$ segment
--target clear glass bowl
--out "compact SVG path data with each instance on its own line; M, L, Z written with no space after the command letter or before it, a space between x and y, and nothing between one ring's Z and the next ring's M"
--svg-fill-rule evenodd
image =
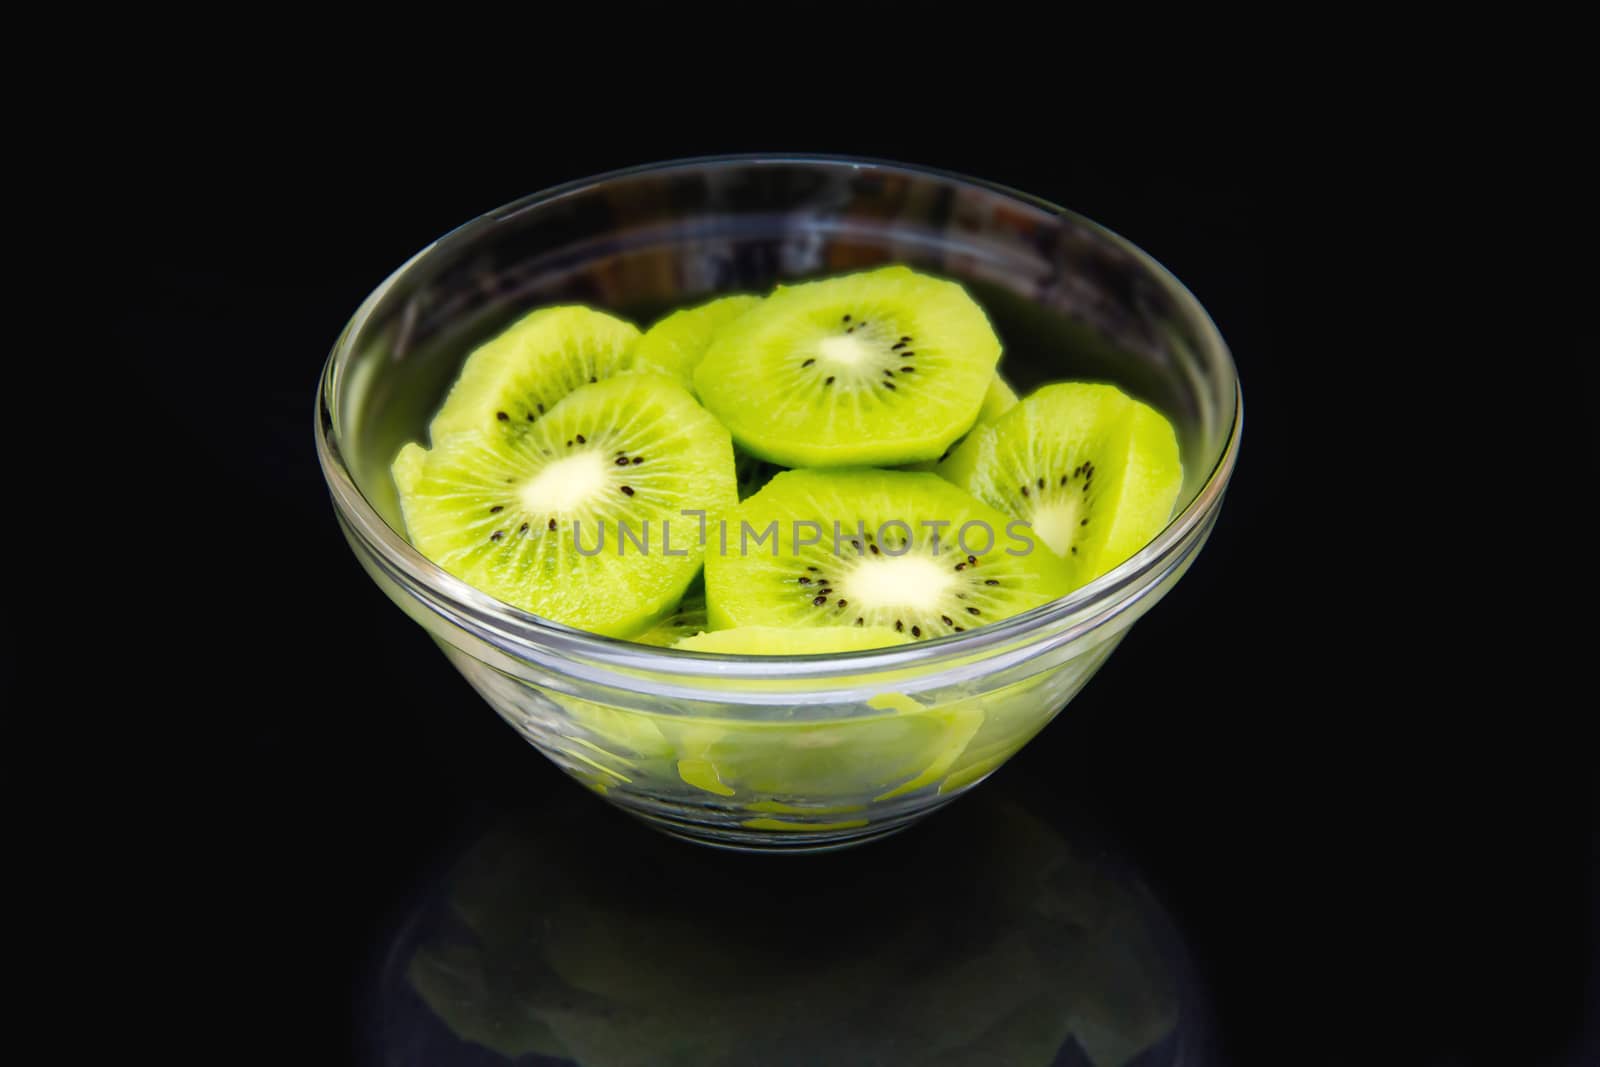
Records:
M689 160L620 171L535 194L470 222L420 252L372 292L339 336L324 370L315 416L319 455L342 530L372 580L421 626L493 708L555 764L620 807L670 832L703 843L750 850L820 850L861 842L898 830L973 787L1031 739L1086 683L1129 629L1187 570L1215 523L1238 449L1242 410L1235 366L1213 322L1177 280L1130 243L1069 211L990 183L914 167L853 159L788 156ZM987 311L1005 346L1001 369L1022 394L1041 382L1067 378L1111 381L1161 409L1177 427L1186 478L1174 518L1155 540L1115 570L1057 602L964 634L886 650L819 657L730 657L659 649L582 633L503 604L442 571L407 543L388 466L403 443L418 440L470 349L534 306L579 301L646 324L665 310L716 296L894 261L961 281Z

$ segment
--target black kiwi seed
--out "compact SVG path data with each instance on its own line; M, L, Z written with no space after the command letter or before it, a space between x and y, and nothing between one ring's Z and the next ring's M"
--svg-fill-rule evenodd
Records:
M978 562L975 556L969 555L967 558L967 563L973 566L977 566Z
M885 387L891 390L895 390L896 388L895 384L892 382L885 381L887 382L882 383Z
M985 585L990 586L996 586L1000 583L995 579L985 579Z
M904 338L891 346L891 351L896 351L904 347L908 343Z
M801 364L802 368L808 367L812 365L816 362L815 358L809 358Z
M823 595L819 595L814 598L812 602L814 606L821 606L827 602L827 597Z
M597 377L592 375L591 375L588 381L592 384L597 382Z
M524 522L520 527L518 533L527 533L530 527L528 522Z
M552 531L557 530L557 520L553 517L548 520L548 529Z
M802 576L798 578L798 583L802 585L811 585L811 579L807 577Z
M913 373L915 369L914 367L908 365L906 366L902 366L899 370L903 373Z
M574 437L578 444L582 444L586 443L586 438L582 434L578 434Z
M903 336L899 339L901 343L908 343L913 339L909 336Z
M635 491L630 486L624 485L620 487L622 493L630 497L634 495Z
M914 625L911 629L913 637L921 637L921 630L919 626Z
M819 567L807 565L807 570L815 573L819 572Z
M1069 479L1067 475L1063 475L1060 480L1059 484L1063 486L1066 485Z
M495 505L490 508L489 511L490 514L494 514L498 513L503 510L504 506L502 505Z
M978 608L970 606L966 608L966 609L969 614L976 616L981 614Z
M1045 488L1045 479L1041 477L1037 479L1037 488L1041 490Z
M1071 546L1070 550L1071 554L1077 554L1077 546Z
M894 373L892 369L886 368L883 370L884 376L892 377Z
M615 464L619 466L628 466L629 462L628 458L624 456L620 456L615 459Z
M853 317L849 314L844 314L842 317L842 321L846 322L850 322Z
M543 414L545 410L545 406L541 403L537 403L536 406L538 413Z
M637 465L644 462L644 457L640 456L636 456L631 461L633 465Z
M967 564L963 562L955 565L954 570L958 572L965 570Z
M941 615L941 620L947 625L953 625L953 620L947 615Z
M864 619L861 617L856 617L854 625L859 626L864 626Z
M530 422L535 421L536 416L531 412L526 414L526 420Z
M902 620L896 620L895 625L895 630L898 632L904 632L904 625Z
M961 632L965 632L965 628L960 626L953 626L954 632L960 633Z
M872 544L868 546L873 555L881 554L879 548L876 544Z
M837 606L840 608L847 606L848 602L846 599L842 598L837 602Z
M1088 518L1084 518L1080 520L1080 526L1086 526L1088 523Z
M824 385L831 385L835 380L835 376L830 376L825 379Z
M498 541L502 539L504 535L504 530L496 530L491 534L490 539L492 541Z
M1026 486L1021 486L1020 489L1021 495L1025 497L1029 495L1029 488Z
M565 442L565 447L571 448L573 444L573 441L569 439Z
M509 417L507 413L503 411L499 411L496 416L499 421L508 421Z

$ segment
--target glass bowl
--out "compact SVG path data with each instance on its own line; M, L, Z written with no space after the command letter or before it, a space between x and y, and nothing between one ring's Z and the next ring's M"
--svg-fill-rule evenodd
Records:
M545 756L607 800L669 832L705 844L748 850L822 850L862 842L904 827L978 784L1043 728L1087 682L1130 628L1184 575L1215 524L1238 449L1242 410L1235 367L1216 328L1191 293L1147 255L1102 227L1049 203L982 181L905 165L845 158L766 156L686 160L616 172L538 193L473 220L418 253L369 295L337 339L323 374L315 415L319 457L342 530L363 567L391 599L426 630L481 697ZM1186 475L1173 519L1158 537L1119 567L1063 599L963 634L885 650L807 657L735 657L660 649L583 633L516 609L463 584L408 544L388 467L403 443L425 439L426 425L469 351L532 307L581 302L646 324L667 310L733 291L761 292L783 282L893 262L956 279L984 306L1006 349L1000 368L1022 394L1045 381L1068 378L1111 381L1163 411L1177 430Z

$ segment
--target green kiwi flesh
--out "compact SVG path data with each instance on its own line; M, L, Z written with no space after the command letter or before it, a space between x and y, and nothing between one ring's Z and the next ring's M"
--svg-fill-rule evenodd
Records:
M699 571L704 554L698 522L682 518L684 509L703 509L714 517L736 503L731 442L727 433L674 379L639 372L580 386L513 438L494 432L458 432L436 440L430 452L411 446L398 456L393 468L410 541L428 558L471 585L510 604L560 623L607 636L628 637L644 632L676 606Z
M991 424L1018 403L1018 398L1014 390L1000 374L996 372L985 393L983 402L971 432ZM940 463L947 459L966 439L965 435L949 446L938 461L927 461L906 465L903 469L917 471L938 471Z
M583 385L611 377L624 368L641 334L631 323L583 306L556 306L533 311L472 352L429 428L434 443L453 433L465 431L494 432L507 439L518 437L569 393Z
M1065 383L1042 387L991 424L972 433L940 468L940 474L987 503L1029 523L1035 536L1070 567L1075 588L1095 579L1129 558L1165 528L1184 477L1174 428L1160 413L1107 384Z
M1068 591L1071 580L1066 565L1002 513L931 473L843 469L783 471L728 516L726 537L708 543L705 577L709 620L715 629L755 625L793 627L885 627L916 641L962 632L1044 604Z
M694 373L696 390L704 403L727 426L742 450L784 467L886 466L938 459L976 420L1000 354L1000 343L982 310L960 285L897 266L778 288L765 301L721 328Z
M674 377L693 393L694 372L718 331L759 304L762 300L756 296L737 294L720 298L698 306L677 311L658 321L638 339L629 362L630 368L655 371Z

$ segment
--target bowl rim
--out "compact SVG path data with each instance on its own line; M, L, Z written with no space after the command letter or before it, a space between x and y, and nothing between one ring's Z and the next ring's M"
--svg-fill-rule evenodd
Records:
M690 157L640 164L560 183L489 210L443 234L410 257L372 290L340 331L319 377L314 416L317 457L341 523L403 584L422 597L429 610L517 658L548 663L552 655L623 670L716 681L826 678L847 675L855 679L918 668L958 664L1011 650L1008 660L1025 659L1085 636L1129 608L1193 548L1192 542L1216 516L1237 459L1243 424L1243 395L1232 354L1204 306L1174 274L1137 245L1096 221L1037 196L995 182L944 169L875 158L821 153L741 153ZM389 291L434 253L520 214L605 185L651 173L751 165L820 167L878 171L933 179L995 193L1092 231L1134 260L1199 324L1204 355L1227 369L1235 403L1226 441L1199 491L1154 539L1112 570L1061 598L967 632L890 648L805 656L708 653L645 645L575 629L504 603L441 569L393 529L362 492L344 461L336 413L344 373L355 351L355 341Z

